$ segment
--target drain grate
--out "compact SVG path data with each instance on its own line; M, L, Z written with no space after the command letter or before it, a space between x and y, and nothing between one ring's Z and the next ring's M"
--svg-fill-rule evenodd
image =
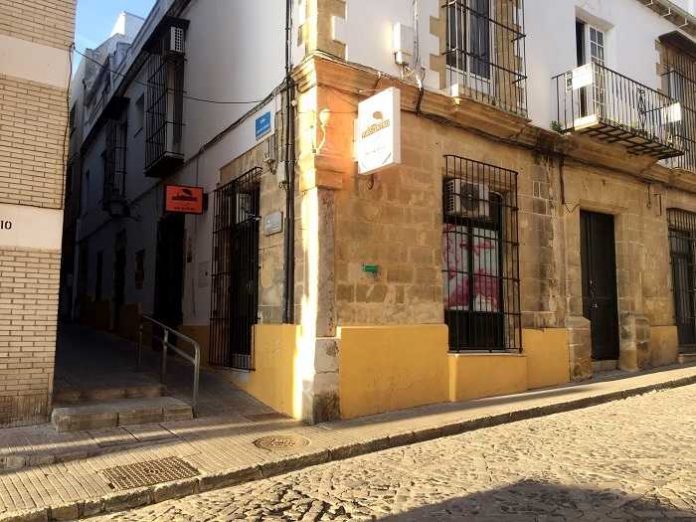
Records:
M198 475L198 471L179 457L168 457L159 459L120 466L104 469L103 472L113 489L129 489L189 478Z

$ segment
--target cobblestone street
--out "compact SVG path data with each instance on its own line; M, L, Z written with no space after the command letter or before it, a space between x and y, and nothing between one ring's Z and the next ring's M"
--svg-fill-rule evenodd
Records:
M494 520L613 520L696 519L696 385L652 394L572 412L491 428L324 465L277 477L100 518L119 521L292 520L384 519L388 520L459 519Z

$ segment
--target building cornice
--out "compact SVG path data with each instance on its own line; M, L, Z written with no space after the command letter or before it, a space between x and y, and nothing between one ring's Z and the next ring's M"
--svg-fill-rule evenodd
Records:
M314 52L295 68L293 75L298 91L302 93L318 87L328 88L353 100L356 107L358 102L385 88L396 87L401 90L402 111L407 112L515 147L522 148L547 157L627 175L647 183L657 183L696 193L696 174L685 171L681 172L660 165L654 157L630 154L623 147L604 143L582 135L562 134L536 126L531 121L489 105L467 98L455 99L445 93L426 89L422 93L416 85L358 64L349 63L320 52ZM333 159L319 155L300 159L300 164L320 170L320 165L337 172L346 168L345 162L338 158ZM421 96L420 110L415 109ZM336 183L332 188L339 188L340 184Z
M685 10L679 7L669 0L636 0L641 4L649 8L661 16L675 25L680 30L696 38L696 17Z

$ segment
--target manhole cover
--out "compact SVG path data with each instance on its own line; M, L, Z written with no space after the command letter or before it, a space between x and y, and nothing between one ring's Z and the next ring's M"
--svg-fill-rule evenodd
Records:
M265 450L274 451L285 450L309 445L309 439L300 436L292 435L273 435L271 436L261 437L253 442L255 446Z
M189 464L178 457L168 457L164 458L109 468L102 470L113 489L129 489L188 478L198 475L198 471Z

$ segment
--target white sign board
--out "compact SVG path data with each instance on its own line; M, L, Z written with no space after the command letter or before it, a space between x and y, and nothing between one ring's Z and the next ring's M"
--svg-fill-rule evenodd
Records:
M572 71L572 90L578 90L584 87L591 86L594 82L594 72L593 65L594 64L590 63L577 68Z
M358 107L358 112L356 144L358 165L358 173L362 175L368 175L401 162L401 114L400 91L395 88L389 88L360 103Z
M60 251L61 247L63 215L63 211L54 209L44 209L36 207L6 204L0 204L0 247L40 249Z

